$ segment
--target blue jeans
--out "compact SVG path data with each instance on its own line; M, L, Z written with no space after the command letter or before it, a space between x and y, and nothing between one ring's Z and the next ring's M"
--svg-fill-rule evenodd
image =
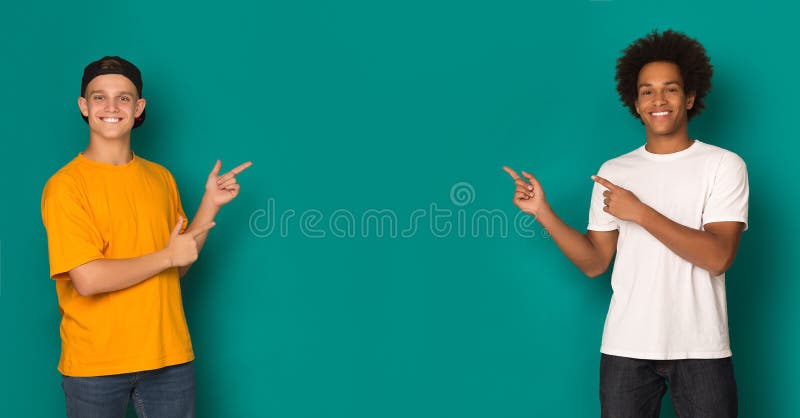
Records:
M193 361L183 364L165 367L160 369L114 375L91 377L77 377L63 376L62 385L66 398L67 417L72 418L123 418L126 413L128 402L132 399L138 416L142 418L194 418L196 414L195 403L195 378Z
M644 360L620 357L603 354L601 358L600 375L600 399L603 418L656 418L660 415L661 400L669 385L673 407L678 418L736 418L738 413L738 401L731 357L716 359L656 360Z

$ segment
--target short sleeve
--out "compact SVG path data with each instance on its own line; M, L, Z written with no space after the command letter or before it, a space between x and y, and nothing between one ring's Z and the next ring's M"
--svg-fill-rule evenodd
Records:
M746 164L739 156L733 153L726 153L721 159L714 180L711 191L705 205L702 218L702 225L715 222L741 222L745 224L745 231L748 227L749 184Z
M586 229L596 231L611 231L619 228L617 218L603 210L605 206L603 192L608 189L596 182L594 182L591 198L588 225ZM597 175L608 179L605 163L598 171Z
M47 234L51 279L69 279L68 272L74 268L94 260L103 258L104 241L102 236L83 203L78 189L64 178L53 177L48 182L43 191L41 206L42 218Z

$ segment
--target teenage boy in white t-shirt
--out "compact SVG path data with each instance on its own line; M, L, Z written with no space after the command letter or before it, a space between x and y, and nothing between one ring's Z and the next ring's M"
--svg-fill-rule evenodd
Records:
M711 83L712 67L702 45L682 33L669 31L653 32L629 45L617 62L617 89L623 102L644 125L647 144L603 164L595 177L586 235L565 224L549 206L541 185L534 176L523 171L523 178L506 166L516 185L514 204L537 219L545 227L564 254L590 278L603 274L617 252L611 279L613 293L605 325L601 349L600 390L602 417L617 418L659 417L662 396L669 386L676 415L683 417L737 417L738 403L728 335L725 284L725 273L734 260L742 232L747 228L749 187L745 162L733 152L689 138L688 120L702 111Z

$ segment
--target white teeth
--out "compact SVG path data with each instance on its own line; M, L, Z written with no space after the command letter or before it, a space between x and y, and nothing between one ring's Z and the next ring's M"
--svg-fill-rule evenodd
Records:
M655 112L651 113L651 115L656 116L665 116L670 112L664 111L662 112Z
M100 119L106 122L108 122L115 123L120 121L120 118L102 118Z

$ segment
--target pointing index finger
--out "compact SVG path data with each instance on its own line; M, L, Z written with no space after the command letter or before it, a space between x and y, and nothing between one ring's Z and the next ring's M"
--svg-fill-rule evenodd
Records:
M208 231L215 226L215 222L211 222L195 231L193 231L192 234L193 238L197 238L204 233Z
M608 189L613 190L617 188L618 187L609 181L599 176L595 175L594 175L590 177L596 182L602 185Z
M248 161L244 163L243 163L231 170L231 171L234 175L238 175L239 174L252 165L252 161Z

